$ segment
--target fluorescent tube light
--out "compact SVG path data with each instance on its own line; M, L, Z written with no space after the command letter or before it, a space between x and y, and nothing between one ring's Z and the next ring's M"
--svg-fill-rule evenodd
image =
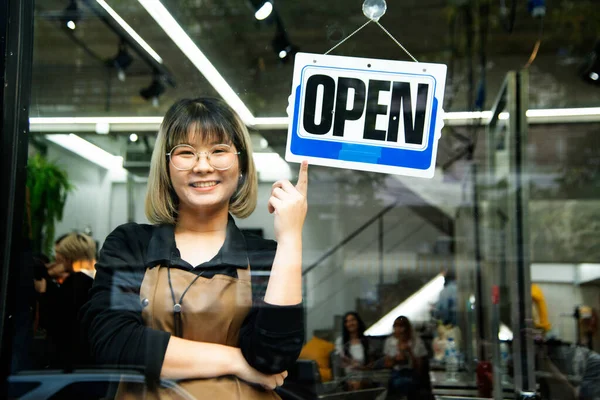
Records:
M107 123L112 131L135 129L139 131L157 131L163 117L31 117L30 122L30 129L34 132L62 132L75 130L79 132L95 132L98 125L104 127ZM528 122L533 124L542 123L600 122L600 108L573 108L569 109L533 109L527 111ZM444 119L447 125L463 125L478 119L482 124L487 123L492 114L490 110L481 112L449 112L444 114ZM251 126L257 129L274 129L287 130L289 121L289 117L257 117L252 119ZM506 111L499 115L499 119L503 120L508 119L509 115Z
M162 58L141 38L134 29L129 26L120 16L120 15L113 10L104 0L96 0L98 4L108 12L108 13L131 37L159 63L163 63Z
M292 178L292 173L289 165L278 153L268 153L254 152L253 157L259 176L259 180L262 182L274 182L282 179L286 179L288 180Z
M222 97L240 116L246 125L254 126L254 117L250 111L243 102L193 41L185 32L159 0L137 0L155 20L167 34L196 67Z
M554 117L564 117L587 116L600 116L600 107L591 107L587 108L576 108L542 109L531 109L527 110L526 115L531 118Z
M109 124L161 124L163 117L32 117L30 120L30 124L34 125L45 124L99 124L104 123Z
M44 117L32 117L30 120L30 131L35 132L59 133L70 132L93 132L103 134L107 134L110 132L127 131L131 132L133 130L137 131L156 132L162 121L163 117L56 117L52 118Z
M52 142L106 169L122 169L123 161L123 157L113 155L93 144L74 134L55 134L53 135L47 135L47 139Z

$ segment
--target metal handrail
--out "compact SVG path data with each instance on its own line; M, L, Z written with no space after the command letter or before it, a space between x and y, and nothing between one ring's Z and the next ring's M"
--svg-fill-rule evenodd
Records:
M302 275L305 276L311 271L328 258L332 255L339 249L357 236L363 231L376 221L381 217L396 207L397 203L398 202L394 202L386 207L345 238L339 243L328 250L322 256L303 271Z

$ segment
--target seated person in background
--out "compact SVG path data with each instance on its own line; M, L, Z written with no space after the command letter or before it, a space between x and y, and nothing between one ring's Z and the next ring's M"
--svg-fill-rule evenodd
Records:
M384 345L384 350L386 361L386 367L392 369L390 380L388 386L388 399L398 399L406 396L409 400L414 399L418 399L418 391L419 383L424 377L422 376L425 372L423 368L427 351L423 342L418 335L416 335L408 318L404 316L400 316L394 321L393 328L393 334L386 341Z
M343 321L342 336L336 339L336 352L341 361L341 365L347 378L346 385L346 390L358 390L366 386L366 384L361 377L360 371L368 369L369 344L367 339L364 334L366 328L364 323L360 317L356 312L349 312L344 315Z
M48 265L48 276L42 278L35 281L35 287L40 295L40 325L46 329L49 350L51 354L50 359L50 367L72 368L77 364L84 364L90 361L89 351L86 341L82 338L78 320L78 313L81 307L89 298L89 291L93 285L92 271L81 266L92 266L95 262L96 245L93 239L85 234L71 233L62 238L55 247L55 262ZM79 271L74 270L74 266L79 266Z

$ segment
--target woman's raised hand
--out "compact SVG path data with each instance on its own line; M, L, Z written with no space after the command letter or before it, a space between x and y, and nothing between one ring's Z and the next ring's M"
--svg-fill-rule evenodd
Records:
M289 240L301 240L302 229L307 211L308 161L303 161L300 168L298 180L296 186L292 185L288 180L282 180L278 181L273 184L271 196L268 202L268 212L274 214L274 227L276 240L280 243Z

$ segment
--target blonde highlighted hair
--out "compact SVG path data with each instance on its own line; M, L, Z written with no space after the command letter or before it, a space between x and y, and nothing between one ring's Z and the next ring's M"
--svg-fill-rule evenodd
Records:
M240 153L238 157L240 172L242 176L237 190L230 200L229 212L240 218L244 218L250 215L256 207L258 182L256 170L253 159L251 141L247 128L235 111L220 99L202 97L201 98L180 100L171 106L167 112L159 129L152 156L145 203L145 215L152 224L175 224L177 220L178 206L178 198L171 184L167 154L177 145L189 142L192 137L199 135L203 141L233 145Z
M60 240L56 245L55 253L60 253L63 257L72 262L86 260L91 261L95 260L96 254L96 243L90 236L80 233L70 233Z

